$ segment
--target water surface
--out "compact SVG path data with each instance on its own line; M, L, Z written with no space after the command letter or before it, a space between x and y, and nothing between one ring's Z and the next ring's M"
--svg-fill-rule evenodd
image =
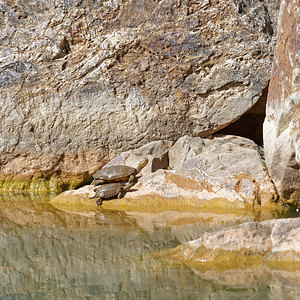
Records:
M172 266L152 258L148 254L175 246L200 236L203 232L217 230L230 225L256 218L258 216L226 214L217 216L213 213L188 213L164 212L155 214L109 211L101 209L79 213L59 210L49 204L50 196L40 196L15 194L16 195L0 195L0 299L300 299L300 272L267 270L238 270L222 272L210 271L204 273L181 266Z

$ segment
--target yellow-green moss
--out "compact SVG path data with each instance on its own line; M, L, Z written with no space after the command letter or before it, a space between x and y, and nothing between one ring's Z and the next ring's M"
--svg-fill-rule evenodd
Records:
M155 257L167 261L172 265L182 264L182 263L189 267L201 270L201 271L212 270L216 270L223 271L225 270L239 268L239 269L248 268L251 266L256 266L262 264L265 257L266 253L249 253L249 250L233 251L228 251L221 249L208 249L203 246L196 250L191 249L188 245L183 245L177 247L173 249L162 251L158 253L152 254Z
M266 263L269 267L290 270L299 270L300 268L300 253L292 250L287 250L289 251L282 251L273 253L266 258Z
M168 198L155 195L145 195L135 199L127 198L116 199L111 201L103 201L103 207L107 209L117 210L124 211L136 211L155 212L168 210L181 211L193 211L198 209L205 210L218 210L221 212L225 209L239 209L244 210L240 203L230 203L225 199L217 198L212 200L208 200L196 198L192 198L176 197Z
M254 208L247 205L243 206L240 202L229 202L228 200L218 198L210 200L195 198L189 198L179 197L167 198L156 195L145 195L135 199L127 198L116 199L103 201L103 204L97 208L99 209L121 211L132 211L139 212L156 213L166 211L189 212L207 212L219 214L230 213L238 215L256 215L259 221L276 217L283 211L280 207L275 208L263 208L259 206ZM95 209L96 205L96 199L88 199L90 190L87 188L86 190L76 191L68 191L61 194L51 201L52 204L61 209L84 210L90 209Z
M157 212L169 210L176 211L192 211L211 212L223 214L224 212L228 213L257 215L258 220L268 219L273 217L278 214L282 213L283 208L274 206L265 208L260 206L253 207L242 203L240 201L230 202L226 199L222 198L217 198L208 200L204 199L194 198L177 197L167 198L155 195L145 195L135 199L124 198L108 201L104 201L102 205L104 209L124 211Z
M266 261L265 264L272 269L288 271L299 271L300 269L300 261L296 261L292 260L293 261L287 261L287 258L286 260L280 261L274 261L276 260L270 261Z
M19 191L38 192L44 193L45 192L53 192L58 193L70 188L74 188L80 184L76 181L74 182L59 180L49 180L37 179L39 180L34 180L22 181L18 180L12 181L6 181L0 180L0 191L3 192Z
M0 192L10 192L14 191L23 192L36 192L41 193L50 192L59 193L69 189L75 189L82 184L82 180L67 178L50 177L50 179L40 178L35 178L30 176L26 177L25 175L21 177L17 177L10 180L4 179L0 179Z
M10 192L14 191L23 192L40 192L38 193L52 192L59 193L66 190L70 189L74 189L82 185L84 181L88 179L88 174L72 174L68 173L64 174L50 174L28 175L12 174L8 174L0 173L0 192Z

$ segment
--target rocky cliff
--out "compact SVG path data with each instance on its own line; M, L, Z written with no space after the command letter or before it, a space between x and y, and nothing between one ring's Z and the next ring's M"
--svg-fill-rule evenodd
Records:
M300 45L299 30L300 26L299 11L299 1L287 0L282 2L279 21L278 39L275 51L275 56L269 90L268 96L266 116L264 124L264 141L266 162L271 176L276 186L281 197L288 202L298 206L300 205L300 108Z
M24 187L24 182L31 182L29 189L57 189L60 180L60 187L73 186L87 179L90 174L119 152L141 146L151 141L166 139L174 141L185 134L204 137L224 127L239 118L257 102L269 82L280 0L259 1L227 0L199 0L125 1L120 0L100 1L79 0L69 1L23 1L0 1L0 108L0 176L2 188L10 188L12 180L15 189ZM50 179L45 187L38 178Z

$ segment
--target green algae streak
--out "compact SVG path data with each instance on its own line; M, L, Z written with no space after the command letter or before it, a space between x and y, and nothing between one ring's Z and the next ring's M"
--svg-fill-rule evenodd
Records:
M89 178L88 174L73 174L47 175L43 176L35 175L22 175L6 174L0 173L0 192L28 192L43 193L48 192L57 193L57 194L70 189L75 189L81 186L84 182L88 180Z
M70 188L76 188L81 183L74 181L76 182L72 182L61 180L39 180L17 181L10 181L0 180L0 191L3 192L19 191L28 192L40 192L38 193L52 192L59 193L66 190Z
M167 198L156 195L146 195L135 198L129 198L113 199L108 201L104 201L101 206L96 206L96 199L90 199L87 190L80 192L72 191L65 191L52 199L51 204L60 209L75 211L85 211L96 208L101 209L126 212L135 211L152 213L156 213L164 211L191 212L211 212L223 214L225 210L226 213L245 214L257 215L258 220L273 218L275 215L282 214L284 208L275 204L271 207L262 207L259 205L251 206L246 203L241 203L240 201L230 202L225 199L217 198L209 200L205 199L177 197Z

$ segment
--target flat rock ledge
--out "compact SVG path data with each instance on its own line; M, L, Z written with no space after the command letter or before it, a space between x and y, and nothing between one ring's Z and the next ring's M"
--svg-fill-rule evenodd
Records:
M125 194L123 198L110 201L104 201L103 207L107 208L122 209L153 207L179 207L183 208L194 207L228 207L232 208L259 207L274 207L277 196L275 187L269 177L258 146L250 140L235 136L225 136L207 139L184 136L173 145L167 141L152 142L138 149L122 153L110 162L109 165L125 164L136 167L143 157L148 157L150 163L142 171L137 179L137 183ZM95 207L95 199L89 199L94 196L94 186L88 185L76 190L66 191L52 200L52 204L60 206L80 206L84 205Z
M184 263L189 266L196 269L220 269L218 270L245 268L263 265L276 269L300 269L300 218L291 218L289 219L282 219L270 220L262 222L250 222L224 229L220 231L212 233L206 233L198 239L189 242L170 250L163 251L153 256L155 256L166 259L174 263Z

